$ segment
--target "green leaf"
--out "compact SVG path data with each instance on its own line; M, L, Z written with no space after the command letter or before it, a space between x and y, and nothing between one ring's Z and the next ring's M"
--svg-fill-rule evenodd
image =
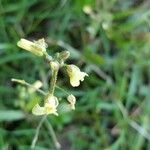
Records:
M0 121L11 121L20 120L25 118L25 115L22 111L18 110L1 110L0 113Z
M103 64L104 61L102 56L99 55L91 52L86 52L85 54L84 52L84 56L86 60L87 61L88 61L94 64L99 65Z

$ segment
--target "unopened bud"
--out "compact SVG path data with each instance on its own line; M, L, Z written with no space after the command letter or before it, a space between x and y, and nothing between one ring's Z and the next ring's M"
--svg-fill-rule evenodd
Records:
M64 51L60 52L58 57L59 57L60 60L65 61L67 58L68 60L69 55L70 57L70 52L68 51Z
M76 99L74 95L72 95L72 94L68 96L67 99L70 104L72 110L73 109L74 111L75 107Z
M31 93L35 92L36 90L42 87L42 82L38 80L36 82L32 84L32 87L31 87L27 90Z
M55 61L51 61L53 62L50 62L50 67L51 65L52 70L58 70L59 68L59 63Z
M25 50L29 51L34 54L38 56L43 56L43 52L46 51L47 45L48 44L46 44L44 39L40 39L37 41L32 42L28 40L24 39L22 39L18 41L17 44L19 47Z
M12 78L11 81L13 82L17 82L21 84L25 84L25 80L17 79Z

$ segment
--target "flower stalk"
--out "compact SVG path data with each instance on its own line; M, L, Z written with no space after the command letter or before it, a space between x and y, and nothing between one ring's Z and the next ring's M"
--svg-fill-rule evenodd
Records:
M50 83L50 87L48 96L49 95L54 95L55 88L57 79L58 71L60 69L52 69L52 77Z

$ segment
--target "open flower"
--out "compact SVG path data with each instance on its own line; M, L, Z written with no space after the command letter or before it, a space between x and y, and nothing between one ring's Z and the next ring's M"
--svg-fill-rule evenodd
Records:
M68 96L67 99L70 104L72 110L73 109L74 111L75 107L76 99L74 95L72 95L72 94Z
M52 96L49 96L46 100L45 105L44 103L44 107L39 106L39 104L37 104L33 107L32 112L34 115L44 115L53 114L57 116L58 116L57 109L56 109L59 103L57 97L50 95Z
M79 68L77 66L73 65L67 65L67 72L70 78L70 84L74 87L76 87L80 85L80 81L83 81L85 76L88 76L88 74L84 72L81 72Z
M45 41L44 38L40 39L36 41L32 42L28 40L24 39L22 39L19 41L18 41L17 45L21 48L31 52L36 55L38 56L42 56L43 54L43 52L45 52L47 47L47 43L46 45Z

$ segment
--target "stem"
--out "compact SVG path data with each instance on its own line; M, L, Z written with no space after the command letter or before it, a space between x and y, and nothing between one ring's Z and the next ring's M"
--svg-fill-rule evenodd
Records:
M45 122L45 124L47 127L51 136L55 146L57 150L60 150L61 146L57 139L56 135L52 126L50 122L46 119Z
M60 90L64 92L66 95L70 95L71 94L67 92L67 91L60 87L56 85L55 87Z
M56 83L57 79L58 69L52 69L52 78L50 82L50 88L48 96L49 95L53 95L54 93Z
M36 148L35 147L36 142L37 142L40 129L47 116L45 115L41 120L36 130L35 136L34 137L32 141L31 148L32 149Z
M38 89L31 84L30 84L24 80L16 79L11 79L12 82L21 83L19 84L25 85L34 89L38 92L42 94L42 95L46 95L46 92L42 91L44 90Z

